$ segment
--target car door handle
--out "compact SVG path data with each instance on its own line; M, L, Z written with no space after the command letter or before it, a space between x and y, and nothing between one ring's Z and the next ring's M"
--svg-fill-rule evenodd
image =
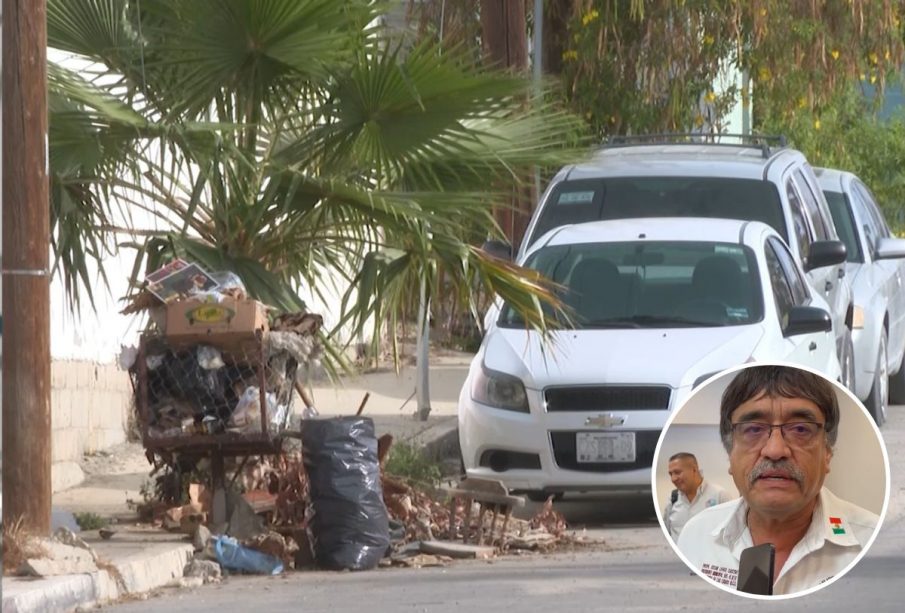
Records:
M825 286L825 292L830 292L833 288L833 283L830 281L826 281Z
M840 279L844 278L846 274L846 270L843 268L839 268L837 275L839 279Z
M812 341L809 345L809 351L815 351L817 348L817 343Z

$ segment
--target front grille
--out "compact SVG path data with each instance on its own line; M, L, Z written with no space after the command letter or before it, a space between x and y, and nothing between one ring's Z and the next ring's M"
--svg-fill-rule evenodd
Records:
M578 463L576 455L576 431L550 431L550 437L553 450L554 460L559 467L564 469L588 472L617 472L651 467L655 449L660 434L660 430L636 431L636 458L635 462L609 463Z
M581 386L579 387L559 387L547 388L544 392L547 412L576 411L574 412L614 410L620 411L641 410L668 410L671 390L668 386Z

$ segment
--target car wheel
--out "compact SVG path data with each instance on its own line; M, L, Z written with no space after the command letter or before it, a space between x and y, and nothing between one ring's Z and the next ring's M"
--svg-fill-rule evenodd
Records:
M885 330L881 334L878 349L877 365L871 390L865 405L879 428L886 420L889 397L887 355L887 336Z
M889 377L889 404L905 404L905 355L896 374Z
M855 375L854 352L851 330L847 328L843 338L842 349L842 355L840 356L841 376L841 381L844 386L851 391L855 391Z

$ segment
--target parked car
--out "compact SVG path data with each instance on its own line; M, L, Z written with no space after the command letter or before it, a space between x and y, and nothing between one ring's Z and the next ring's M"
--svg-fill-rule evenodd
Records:
M807 365L838 378L839 370L827 301L805 281L805 274L778 233L764 223L733 220L670 218L592 222L556 228L535 241L520 263L563 285L562 301L572 309L572 317L547 338L527 328L516 312L502 304L473 361L459 398L457 421L466 475L499 479L512 490L526 492L533 498L569 491L604 490L648 491L655 444L670 412L679 405L696 384L729 367L749 361L786 361Z
M864 402L879 426L886 421L888 402L905 403L905 287L905 240L893 236L869 189L851 172L817 168L815 172L828 202L838 234L847 247L846 275L851 281L854 294L853 339L856 369L854 391Z
M839 359L843 366L842 383L851 389L854 384L854 364L852 335L853 295L844 268L845 246L838 239L828 206L811 167L801 152L785 147L776 149L748 142L695 144L657 141L657 136L641 142L604 147L589 162L564 167L552 181L533 215L518 253L522 255L551 229L566 224L605 219L675 216L713 217L761 221L773 227L790 247L794 257L803 267L810 285L829 302Z

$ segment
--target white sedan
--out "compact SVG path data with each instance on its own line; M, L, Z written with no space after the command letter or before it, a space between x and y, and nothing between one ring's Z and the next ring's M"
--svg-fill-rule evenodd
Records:
M905 290L905 240L893 237L869 189L852 173L830 169L814 169L828 202L838 234L847 247L846 275L851 279L855 304L852 316L853 340L856 367L854 392L865 404L879 426L885 422L889 402L905 403Z
M569 491L648 491L655 444L671 410L678 406L695 385L723 369L748 361L790 361L819 369L838 380L840 369L826 301L812 290L784 242L774 230L760 222L689 218L653 219L649 218L587 223L556 228L537 241L521 262L563 286L562 300L572 309L572 317L545 342L539 333L528 330L517 314L505 305L489 314L490 325L459 396L458 415L460 443L467 476L500 479L508 488L537 498Z

